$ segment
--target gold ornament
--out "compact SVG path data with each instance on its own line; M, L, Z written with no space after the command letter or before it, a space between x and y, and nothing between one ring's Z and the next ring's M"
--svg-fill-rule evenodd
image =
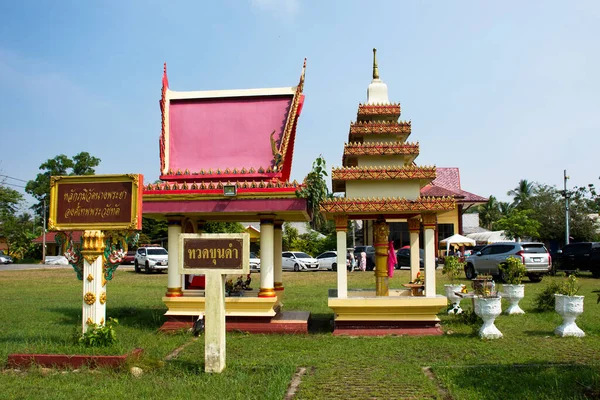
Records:
M92 275L93 274L89 274L87 277L88 282L92 282L94 279Z
M91 292L87 292L84 296L84 300L86 304L91 305L95 303L96 299L96 298L95 294Z
M99 300L100 304L105 304L106 302L106 292L102 292L100 295Z
M88 317L87 321L86 322L87 325L93 325L94 323L91 317Z
M383 243L387 244L389 235L389 227L386 221L377 221L374 225L375 230L374 228L375 243Z
M334 218L336 229L336 231L346 231L347 229L348 218L346 214L340 215L341 214L336 214L335 216L334 214Z

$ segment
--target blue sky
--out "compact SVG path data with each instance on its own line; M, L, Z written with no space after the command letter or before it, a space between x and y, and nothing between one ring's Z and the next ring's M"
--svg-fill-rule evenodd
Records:
M371 78L372 48L377 47L380 76L389 87L390 100L402 103L402 120L412 120L413 130L409 140L421 143L417 164L460 168L463 190L508 201L506 193L524 179L562 187L564 168L570 177L569 187L597 183L600 174L596 164L600 147L600 51L600 1L308 1L296 0L152 1L25 1L0 3L0 137L3 150L0 156L0 174L24 180L34 179L42 162L59 154L71 156L85 150L102 160L97 173L144 173L146 182L156 180L159 174L160 92L163 63L167 61L170 86L172 90L209 90L296 86L304 58L308 58L305 89L306 101L298 128L291 176L301 182L319 153L325 157L328 167L339 166L350 122L355 120L358 103L366 101L366 90Z

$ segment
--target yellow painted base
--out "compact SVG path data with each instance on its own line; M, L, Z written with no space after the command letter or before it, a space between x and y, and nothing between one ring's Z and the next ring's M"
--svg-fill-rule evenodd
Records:
M255 292L249 292L243 297L225 297L225 313L226 317L232 316L239 317L274 317L280 309L281 305L277 297L257 297ZM205 313L205 298L202 296L192 296L186 293L181 297L163 297L162 299L168 309L164 316L197 316Z
M349 291L348 298L329 298L328 306L335 312L335 321L439 321L437 315L441 309L446 308L447 304L447 297L439 295L435 297L413 296L409 296L409 291L398 291L390 290L390 296L380 297L370 296L371 292L358 292L354 293Z

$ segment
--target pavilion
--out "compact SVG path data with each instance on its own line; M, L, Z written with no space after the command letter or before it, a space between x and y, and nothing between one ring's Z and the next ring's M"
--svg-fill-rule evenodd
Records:
M419 154L419 144L405 142L411 132L411 122L398 121L401 111L400 104L389 102L387 85L380 79L375 48L373 53L373 78L367 90L367 103L358 105L357 122L351 123L348 140L344 147L342 166L332 168L332 182L333 192L344 193L344 197L335 197L322 203L321 210L327 218L335 220L337 235L338 265L344 265L348 219L372 221L373 243L376 249L375 288L356 291L348 290L346 268L337 269L337 289L330 292L328 305L335 313L334 334L386 334L394 332L404 334L441 334L437 312L447 304L446 297L436 294L435 267L435 233L437 222L437 214L454 210L457 205L453 196L422 196L421 189L436 179L436 168L432 166L417 166L414 161ZM419 269L419 233L423 227L425 258L425 278L422 296L410 296L416 292L410 289L390 289L388 276L389 222L407 221L410 233L411 263L411 282L415 280Z
M234 90L192 91L174 91L170 90L165 63L160 104L162 119L162 128L159 142L161 182L148 184L143 191L143 216L168 221L168 248L169 256L168 283L163 300L168 309L163 330L176 329L191 325L204 311L204 291L190 286L191 277L179 275L179 233L201 233L206 221L243 222L260 222L260 283L251 283L256 289L242 297L226 298L227 329L241 329L252 332L307 331L308 312L283 313L281 300L284 289L281 266L282 238L282 224L286 221L309 221L306 199L297 198L296 191L301 186L297 181L289 182L298 119L304 102L303 90L306 64L305 60L298 85L292 87Z

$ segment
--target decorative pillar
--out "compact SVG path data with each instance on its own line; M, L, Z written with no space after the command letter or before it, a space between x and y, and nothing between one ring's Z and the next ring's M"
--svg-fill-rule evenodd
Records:
M277 297L274 288L274 215L260 215L260 242L261 246L260 251L261 266L260 273L260 289L257 297Z
M376 296L389 296L388 275L388 269L387 265L388 259L388 251L389 227L385 220L377 220L374 225L374 245L376 253L375 258Z
M83 287L82 328L84 334L92 323L101 326L105 324L106 310L106 280L104 276L103 263L103 254L105 246L104 239L104 233L99 230L86 230L83 234L83 240L81 253L83 257Z
M179 259L179 236L182 232L182 223L183 217L179 215L175 216L167 216L168 224L168 252L169 256L168 269L168 281L166 297L179 297L183 296L182 287L182 281L178 271Z
M412 282L415 280L420 269L420 259L419 240L419 236L421 223L419 218L412 218L408 220L408 227L410 235L410 281Z
M436 285L435 270L436 266L435 261L435 230L437 222L436 213L426 213L422 215L424 230L424 251L425 255L424 259L425 269L425 293L426 297L436 297Z
M334 220L335 224L337 241L336 245L337 249L337 298L347 298L347 270L346 265L347 229L348 217L345 215L334 215Z
M274 287L275 291L283 291L284 289L282 281L282 230L283 220L275 220L274 223ZM262 265L261 268L262 271Z

